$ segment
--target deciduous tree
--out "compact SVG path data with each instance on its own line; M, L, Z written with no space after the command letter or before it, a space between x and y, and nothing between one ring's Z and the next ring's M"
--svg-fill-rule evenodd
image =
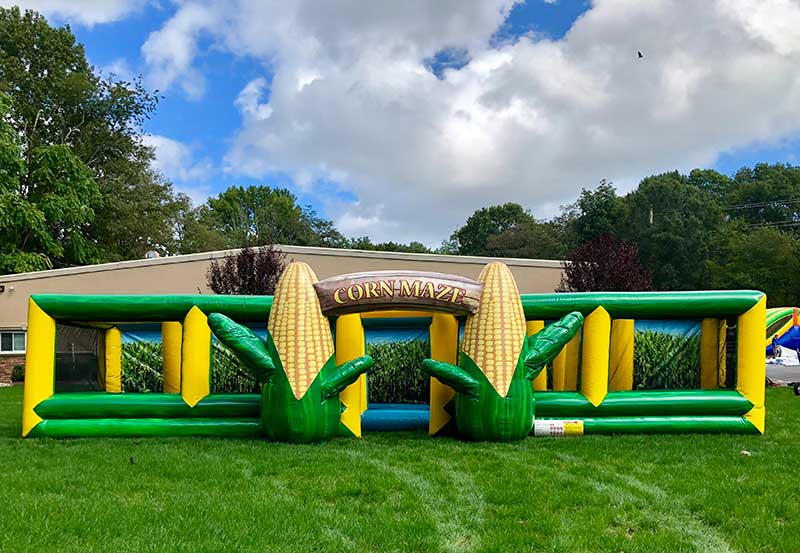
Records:
M86 229L94 217L94 210L100 201L98 188L89 171L67 145L39 145L30 150L25 149L15 129L6 121L12 105L8 95L0 94L0 274L33 271L51 268L54 263L69 264L85 264L97 260L96 247L86 237Z
M89 172L100 192L100 201L93 205L94 218L82 231L88 240L96 244L96 261L136 258L153 248L163 254L176 253L176 231L189 204L185 196L175 194L170 184L151 169L153 150L141 143L142 124L155 110L158 98L143 87L140 80L127 81L99 75L87 61L83 46L77 42L69 27L52 28L45 18L34 12L0 7L0 92L6 92L13 100L9 120L19 136L27 174L20 176L23 182L31 179L36 166L29 161L39 148L57 145L67 147Z

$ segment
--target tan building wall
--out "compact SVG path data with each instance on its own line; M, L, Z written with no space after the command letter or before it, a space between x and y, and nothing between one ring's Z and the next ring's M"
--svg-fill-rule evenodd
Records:
M0 294L0 330L26 328L28 298L31 294L48 293L101 294L184 294L211 293L206 284L206 273L212 259L222 258L231 251L221 251L145 260L139 260L21 274L0 276L0 286L5 288ZM441 272L476 278L484 265L496 258L397 253L291 246L279 246L289 260L307 262L321 279L340 274L364 271L399 269ZM521 293L552 292L559 284L562 271L560 261L517 259L500 259L511 268Z

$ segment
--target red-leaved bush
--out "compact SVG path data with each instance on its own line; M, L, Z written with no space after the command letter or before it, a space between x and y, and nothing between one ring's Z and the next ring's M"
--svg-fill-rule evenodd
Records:
M564 292L609 291L643 291L652 290L652 272L642 266L639 259L637 246L622 241L610 235L603 235L578 247L567 255L560 286L557 291Z

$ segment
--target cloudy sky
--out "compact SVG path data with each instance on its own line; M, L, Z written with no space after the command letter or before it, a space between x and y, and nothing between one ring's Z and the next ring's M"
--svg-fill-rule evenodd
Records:
M419 241L435 246L479 207L509 201L519 202L539 217L550 217L580 192L607 178L625 192L647 175L666 170L711 167L727 173L758 161L796 163L800 142L800 0L436 0L372 1L338 0L208 0L34 0L21 5L38 9L56 24L69 23L97 69L125 78L142 74L145 84L165 95L154 118L147 123L145 140L156 148L159 168L197 203L233 184L285 185L352 236L369 235L375 240Z

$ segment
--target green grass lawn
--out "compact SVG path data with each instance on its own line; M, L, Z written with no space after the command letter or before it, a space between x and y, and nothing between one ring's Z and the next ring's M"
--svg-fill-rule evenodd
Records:
M768 389L766 436L596 436L568 439L529 439L517 444L462 443L448 438L429 439L424 433L372 433L359 440L342 438L326 444L308 446L273 444L257 440L193 439L19 439L22 388L0 388L0 548L4 551L455 551L645 551L800 551L800 402L786 389Z

